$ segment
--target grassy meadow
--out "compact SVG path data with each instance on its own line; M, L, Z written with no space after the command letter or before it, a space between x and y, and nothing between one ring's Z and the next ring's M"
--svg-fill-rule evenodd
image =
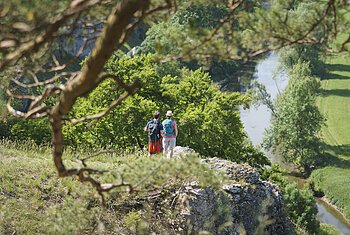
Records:
M0 234L147 234L146 230L150 227L162 234L170 228L160 219L151 218L160 214L150 212L154 209L143 201L151 194L155 199L171 197L175 191L189 178L196 180L202 186L210 186L218 188L226 180L224 176L209 169L204 164L200 164L197 156L188 156L184 159L169 159L159 156L149 159L146 152L119 152L101 154L87 162L88 166L97 169L108 169L108 173L95 176L100 182L113 183L118 183L122 180L133 185L133 192L129 192L126 188L118 188L106 195L106 207L101 206L100 197L90 185L79 182L76 177L58 178L53 164L50 147L37 147L28 143L14 143L0 140ZM65 164L70 167L80 167L81 165L77 159L86 156L83 152L78 154L72 151L67 150ZM167 210L158 211L166 219ZM170 215L174 212L169 210ZM144 214L140 214L140 209Z
M322 79L322 94L318 101L319 108L326 118L326 124L322 129L321 136L324 142L325 152L325 156L322 160L323 167L314 171L311 176L317 187L323 191L328 199L345 213L348 219L350 216L350 129L350 57L345 55L336 55L327 57L327 65L328 74Z

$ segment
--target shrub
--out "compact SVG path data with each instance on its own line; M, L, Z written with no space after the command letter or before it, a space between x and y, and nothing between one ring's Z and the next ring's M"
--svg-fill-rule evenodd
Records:
M296 184L294 182L293 184L289 184L283 189L284 193L283 194L286 205L287 210L290 217L296 224L298 226L305 229L307 231L312 234L318 233L320 224L316 217L317 213L317 208L312 192L308 189L298 189Z
M282 189L282 194L285 202L285 206L289 217L300 231L305 231L309 234L318 234L320 228L320 224L316 216L318 211L316 203L311 190L305 187L306 188L301 189L297 187L296 183L289 183L287 177L283 176L283 172L277 164L274 164L270 169L266 169L262 174L264 179L268 179L280 186Z

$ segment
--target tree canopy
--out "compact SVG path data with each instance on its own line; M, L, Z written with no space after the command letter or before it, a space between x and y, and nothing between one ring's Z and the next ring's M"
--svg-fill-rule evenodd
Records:
M321 152L320 146L321 146L318 134L325 119L321 114L316 105L316 97L320 88L320 82L318 78L311 76L309 65L306 63L298 63L291 68L289 73L290 79L286 89L277 99L275 106L274 119L273 117L271 128L267 131L267 135L265 141L265 146L269 149L279 152L285 160L292 162L301 167L309 174L311 165L315 164L317 158Z
M143 147L147 141L147 137L143 131L143 127L152 117L153 110L159 110L161 114L161 119L165 119L166 110L172 109L180 131L178 142L179 146L189 146L203 156L223 158L238 162L247 162L258 165L262 165L268 162L256 152L250 149L239 116L238 105L247 105L249 98L238 93L221 92L206 73L200 69L195 71L191 71L185 68L177 68L176 76L167 75L163 77L156 68L152 55L147 56L123 57L113 56L106 65L108 72L116 76L123 77L125 81L131 81L138 76L143 87L137 93L112 110L98 122L92 125L88 123L80 123L76 125L67 125L64 129L64 133L67 140L67 144L75 146L87 146L94 149L111 147L118 148L126 148ZM86 97L78 99L70 114L76 121L80 118L88 117L93 114L106 109L108 105L121 92L115 89L117 85L113 79L109 79L100 84L97 88Z

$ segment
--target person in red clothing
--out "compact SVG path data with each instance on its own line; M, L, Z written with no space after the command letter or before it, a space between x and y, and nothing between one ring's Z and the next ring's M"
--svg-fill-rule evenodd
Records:
M148 148L149 156L152 154L162 153L162 143L163 127L162 123L159 120L159 116L160 116L159 112L156 112L155 111L153 120L149 121L145 127L144 130L148 132L149 139Z
M163 126L163 143L164 155L168 158L172 158L173 154L173 151L176 145L176 138L178 134L178 131L176 122L173 119L172 121L173 114L171 110L168 110L166 114L167 119L166 119L162 122Z

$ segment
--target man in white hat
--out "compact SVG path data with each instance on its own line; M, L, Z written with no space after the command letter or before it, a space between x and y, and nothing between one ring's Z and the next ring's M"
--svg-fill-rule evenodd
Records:
M169 110L168 112L167 110L166 117L167 117L163 122L163 145L164 155L168 158L172 158L173 154L173 151L176 145L176 138L178 134L178 131L176 123L173 119L172 121L173 114L171 110Z

